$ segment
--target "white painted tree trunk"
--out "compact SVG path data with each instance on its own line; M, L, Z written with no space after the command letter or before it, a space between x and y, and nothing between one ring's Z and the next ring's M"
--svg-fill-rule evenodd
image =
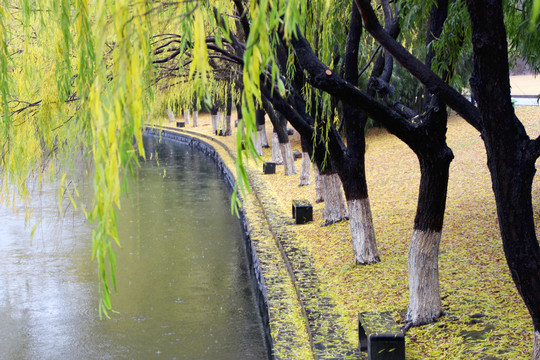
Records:
M305 186L310 184L310 170L311 160L308 153L304 152L302 154L302 159L301 172L299 182L299 186Z
M184 111L184 118L186 125L190 124L190 113L189 109L185 110Z
M213 115L212 113L211 117L212 125L212 134L215 135L217 130L218 130L218 116L220 115Z
M196 109L193 113L193 127L198 127L199 125L198 116L198 112Z
M225 113L221 113L220 111L219 116L219 117L221 121L219 129L221 130L224 135L226 130L227 132L227 125Z
M283 158L277 133L273 132L272 141L272 161L276 163L277 164L282 164L283 162Z
M405 321L409 324L414 326L431 323L440 316L443 312L440 295L438 276L438 256L441 233L436 231L426 231L414 229L409 246L408 260L409 272L409 305Z
M325 204L325 208L323 212L323 216L326 220L324 226L329 225L347 219L347 213L346 204L342 189L342 184L337 174L332 174L330 175L320 175L323 179L322 185L323 185L322 191Z
M372 215L369 201L369 197L364 199L354 199L347 202L348 208L353 249L355 258L357 264L372 264L380 262L373 225Z
M540 332L535 330L534 335L533 348L531 356L531 360L540 360Z
M255 148L256 151L259 156L263 156L263 150L261 140L259 136L258 131L257 133L253 133L253 135L252 137Z
M260 140L263 147L269 147L269 144L267 138L265 127L264 125L258 125L257 128L257 132Z
M167 108L166 112L168 117L169 122L175 122L175 118L174 114L170 108Z
M222 135L225 131L225 117L223 113L222 112L218 112L218 130L222 131Z
M225 116L225 126L224 135L226 136L230 136L232 134L231 121L231 116Z
M284 175L292 175L297 173L297 172L294 161L294 156L291 149L291 145L290 142L286 142L288 143L280 143L279 146L280 147L283 160L284 168Z
M319 203L324 201L323 190L323 180L322 175L321 175L317 164L313 162L313 166L315 178L315 188L316 192L315 197L315 203Z

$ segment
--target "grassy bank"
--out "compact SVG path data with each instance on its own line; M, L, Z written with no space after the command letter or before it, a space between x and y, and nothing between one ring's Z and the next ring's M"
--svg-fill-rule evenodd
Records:
M527 311L510 278L502 249L489 173L486 166L486 156L479 134L462 120L454 115L448 123L448 143L456 156L451 165L447 207L439 260L441 292L446 313L437 323L409 330L406 338L408 359L528 359L532 343L532 328ZM357 313L363 311L391 311L397 319L402 319L408 303L407 249L415 214L419 180L419 170L415 155L399 140L380 129L372 129L367 136L366 168L375 229L382 262L372 266L356 266L353 261L348 221L321 228L323 204L314 204L314 222L295 227L305 249L312 255L314 267L325 291L335 302L337 311L343 314L343 327L347 328L350 342L357 342ZM284 214L290 214L291 199L306 198L313 203L315 192L313 173L311 186L298 187L298 175L284 176L282 167L278 167L277 174L264 177L265 187L277 200L278 205ZM540 135L540 107L520 107L517 112L532 137ZM540 181L537 176L533 188L533 200L537 223L540 219ZM200 116L201 127L196 128L186 125L189 130L211 135L210 116ZM235 137L219 137L227 146L234 147ZM292 138L293 149L300 149L299 138L296 134ZM271 149L264 149L264 160L271 160ZM250 166L260 169L263 165L252 162ZM267 124L267 132L271 135L271 126ZM300 171L300 160L295 164Z

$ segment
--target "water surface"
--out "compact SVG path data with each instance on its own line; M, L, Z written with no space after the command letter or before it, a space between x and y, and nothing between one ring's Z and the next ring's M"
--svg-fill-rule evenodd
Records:
M30 240L30 228L24 228L24 216L14 216L10 209L0 208L0 359L267 359L261 322L254 298L239 222L230 212L229 194L219 175L216 164L198 151L185 146L158 143L152 138L145 138L145 146L149 152L157 151L158 156L142 164L130 186L130 197L123 200L119 219L122 248L118 250L118 294L112 300L117 311L110 320L99 320L97 308L98 289L95 265L91 260L91 227L79 212L67 211L62 221L58 220L57 192L53 189L34 192L34 219L41 219L34 240ZM89 181L80 185L81 192L89 191Z

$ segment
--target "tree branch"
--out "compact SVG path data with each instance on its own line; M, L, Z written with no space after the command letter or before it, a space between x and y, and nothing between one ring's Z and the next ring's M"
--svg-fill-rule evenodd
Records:
M291 43L297 55L300 65L309 75L307 81L313 86L327 92L354 107L366 112L370 117L383 124L391 132L407 143L409 143L411 134L410 132L415 126L401 115L373 98L335 74L316 57L307 40L303 37L298 28L296 36L291 39Z
M478 131L482 132L480 111L473 104L446 83L419 60L411 54L399 43L390 36L381 26L373 9L369 0L355 0L357 5L361 12L366 30L406 69L414 76L424 84L431 93L438 96L444 101Z

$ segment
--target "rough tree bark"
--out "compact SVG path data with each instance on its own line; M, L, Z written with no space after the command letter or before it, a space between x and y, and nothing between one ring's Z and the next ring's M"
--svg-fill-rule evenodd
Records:
M299 180L299 186L305 186L310 184L310 175L311 163L311 159L304 143L304 139L301 139L302 153L302 159L301 172Z
M289 141L288 141L284 143L279 142L280 151L282 155L284 168L284 174L287 175L293 175L297 173L297 172L294 160L294 156L292 152L291 145Z
M172 123L173 122L175 122L175 117L173 111L169 108L167 108L166 112L168 117L168 121Z
M197 100L196 96L193 100L193 127L197 127L199 126L198 113L198 107Z
M286 128L287 121L283 115L282 116L278 111L277 116L278 114L277 122L274 126L278 139L279 146L283 161L284 171L284 175L293 175L297 173L297 172L289 138Z
M242 107L240 103L236 103L237 115L237 119L235 121L235 127L237 127L239 122L242 120Z
M314 173L315 179L315 203L319 203L324 201L323 190L323 179L318 166L314 161L313 166Z
M291 148L288 134L286 130L286 126L287 122L285 118L282 114L275 110L269 101L266 98L263 102L263 106L270 119L273 126L273 138L272 155L273 159L280 160L284 167L284 175L291 175L296 173L296 168L294 162L294 157ZM274 141L275 138L278 141Z
M232 133L231 121L232 105L232 100L230 88L227 95L226 113L225 120L224 132L223 135L226 136L230 136Z
M258 137L262 147L269 147L269 144L267 138L265 124L265 112L263 109L260 109L256 110L256 119L257 131Z
M197 127L199 126L198 115L198 110L194 110L193 115L193 127Z
M343 193L343 185L337 173L330 170L325 170L320 176L322 179L321 185L323 186L321 190L325 205L325 209L323 211L323 216L325 219L323 226L327 226L348 219L346 202Z
M443 224L450 164L453 158L452 152L443 142L437 151L435 155L419 156L421 176L417 210L413 232L409 247L408 257L409 269L409 304L405 320L407 325L415 326L433 322L443 314L439 285L438 264L439 248Z
M364 131L367 119L365 114L347 104L343 104L343 122L345 127L347 142L347 146L344 157L332 156L334 162L338 162L345 195L347 201L352 244L356 264L372 264L380 261L373 224L372 214L369 200L365 169L365 135ZM362 26L359 12L353 3L346 47L344 70L345 74L345 80L356 86L358 85L358 55L360 39L362 34Z
M257 131L253 133L253 141L255 148L256 151L259 156L263 156L262 136L258 130L259 126L258 124L257 126ZM256 109L256 119L257 125L261 120L260 121L261 116L264 119L265 114L264 110L260 109Z
M219 115L218 106L215 104L213 104L211 110L211 115L212 129L212 133L213 135L217 134L218 129Z
M218 125L218 129L219 135L224 135L225 127L225 117L222 111L218 111L217 118Z
M283 162L283 158L282 156L277 133L273 130L272 141L272 147L271 145L272 151L272 161L276 163L281 165Z
M535 163L540 153L540 138L531 140L515 114L510 95L510 89L506 32L502 2L494 0L468 1L467 5L471 20L474 68L471 84L481 115L482 137L484 141L496 204L499 223L506 260L515 284L531 316L534 330L532 359L538 360L540 352L540 247L536 236L532 203L532 183L536 171Z

